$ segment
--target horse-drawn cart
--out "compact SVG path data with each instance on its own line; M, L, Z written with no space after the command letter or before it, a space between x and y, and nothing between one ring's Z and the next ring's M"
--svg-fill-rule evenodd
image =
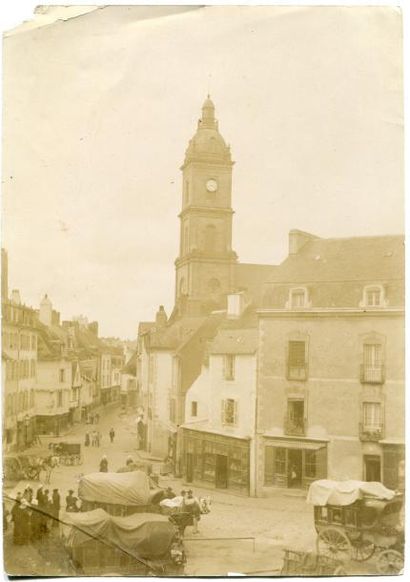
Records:
M5 482L17 482L24 479L36 481L40 479L40 474L44 467L45 460L43 457L31 455L8 455L4 457L3 466L3 473Z
M380 574L398 574L403 568L404 561L403 556L404 538L402 514L403 496L385 488L381 483L372 482L370 483L355 481L337 482L325 480L313 482L308 492L308 502L314 505L314 517L317 534L317 553L341 561L351 559L358 561L369 560L377 550L378 554L376 567Z
M283 565L281 572L281 576L302 576L306 577L319 576L340 576L346 573L342 562L336 560L329 556L308 552L285 549Z
M79 483L78 494L81 501L81 511L87 511L101 509L114 516L125 516L137 513L160 513L159 503L163 496L163 490L153 485L150 479L144 471L133 471L125 473L93 473L82 476Z
M81 465L83 462L81 451L81 444L77 443L69 443L65 442L55 443L51 442L53 443L49 443L49 448L54 456L58 458L61 465L71 466L76 465Z
M149 514L136 514L125 517L113 517L100 508L89 512L67 513L60 516L60 529L63 541L72 563L78 575L144 576L149 575L182 575L186 559L182 541L177 530L164 516Z

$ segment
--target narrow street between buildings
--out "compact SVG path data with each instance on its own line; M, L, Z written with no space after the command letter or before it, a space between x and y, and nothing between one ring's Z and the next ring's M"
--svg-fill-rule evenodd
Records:
M279 490L274 498L253 498L194 487L195 496L211 497L211 513L202 516L199 525L199 535L193 536L191 526L186 529L184 542L187 555L185 575L225 575L229 573L279 574L282 567L284 547L314 552L316 535L314 528L312 507L306 504L304 491ZM63 507L70 488L76 491L80 475L98 471L102 455L107 455L109 471L116 471L124 465L127 457L131 456L135 459L148 459L147 453L137 452L135 414L123 414L117 405L110 405L102 412L98 428L102 435L100 447L84 446L86 432L90 431L90 425L78 425L58 439L43 439L47 441L81 443L83 462L78 466L59 466L52 471L48 487L51 492L54 488L59 488ZM66 576L73 575L74 571L59 537L58 528L42 541L30 545L16 546L12 544L12 525L10 524L4 538L5 570L12 575L31 575ZM182 479L161 476L158 483L162 487L170 486L177 492L190 487ZM22 482L13 489L13 494L23 489L26 483ZM109 432L112 427L115 432L114 442L110 443ZM355 566L354 572L366 573L366 569ZM35 492L40 482L33 482L32 486ZM155 472L156 460L150 458ZM45 477L41 473L42 483ZM6 496L12 491L5 491Z

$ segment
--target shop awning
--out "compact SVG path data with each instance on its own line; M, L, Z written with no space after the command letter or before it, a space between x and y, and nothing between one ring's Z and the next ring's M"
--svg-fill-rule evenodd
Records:
M292 449L307 450L312 450L316 451L326 447L328 443L327 441L297 440L290 439L286 438L276 437L272 437L264 435L265 440L274 446Z

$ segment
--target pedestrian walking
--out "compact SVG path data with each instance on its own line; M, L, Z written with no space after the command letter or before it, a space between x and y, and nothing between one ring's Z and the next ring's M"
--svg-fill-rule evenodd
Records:
M21 508L22 494L18 491L16 499L11 511L11 519L13 523L13 543L19 546L21 537L21 512L20 514Z
M43 513L44 517L43 522L43 530L45 534L49 533L51 528L52 510L52 503L49 494L49 490L45 488L43 498Z
M41 514L38 507L38 503L37 499L33 499L31 503L31 525L30 538L32 543L37 541L41 539Z
M58 489L53 489L52 500L51 504L52 508L52 515L53 519L52 523L52 527L57 527L59 520L59 515L61 504L61 498Z
M30 505L33 498L33 491L29 484L27 485L23 493L23 497Z
M85 437L85 447L89 447L90 443L90 436L88 432L86 432Z
M24 545L28 543L30 531L30 517L28 509L28 504L26 500L22 498L20 493L20 498L15 500L16 502L12 510L12 518L14 523L13 538L13 543L17 545Z
M198 527L198 523L201 518L201 514L199 501L193 494L193 490L188 490L187 496L184 498L183 505L183 511L191 514L192 518L193 526L194 528L192 534L198 534L199 532Z
M103 455L103 456L100 462L100 472L108 472L108 461L106 455Z
M113 443L114 441L115 436L115 432L113 428L111 428L109 432L110 442Z
M99 447L100 447L101 435L101 434L98 430L96 433L96 446Z
M68 494L66 497L66 511L69 512L78 512L77 499L78 498L74 496L74 492L73 490L69 490Z
M95 430L93 430L92 433L92 446L95 447L97 446L97 434Z

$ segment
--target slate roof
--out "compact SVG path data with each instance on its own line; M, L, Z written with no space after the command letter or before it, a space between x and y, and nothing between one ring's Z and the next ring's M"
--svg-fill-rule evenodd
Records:
M138 328L138 336L148 332L149 331L155 326L155 322L140 322Z
M67 335L65 331L57 326L46 326L39 322L37 324L39 333L38 334L38 344L37 348L38 356L38 360L57 360L63 358L63 350L67 345Z
M400 235L387 236L323 239L317 238L307 242L297 254L289 255L285 261L274 270L270 279L264 286L263 307L284 308L289 296L289 290L293 287L302 286L307 287L312 306L345 307L358 307L362 297L364 285L379 284L384 286L389 306L404 305L404 237Z
M206 317L184 317L171 324L160 328L152 327L150 331L149 344L151 349L169 349L176 350L188 341L191 336L197 331L206 320Z
M137 354L136 350L123 368L122 367L122 372L132 375L136 376L137 366Z
M263 295L263 286L265 282L270 280L273 276L278 266L272 265L263 265L247 263L239 263L235 265L235 280L236 290L246 290L248 298L256 305L260 305Z
M221 329L212 342L209 348L209 354L233 354L238 355L243 354L252 354L256 352L258 343L258 331L256 328L246 329Z

